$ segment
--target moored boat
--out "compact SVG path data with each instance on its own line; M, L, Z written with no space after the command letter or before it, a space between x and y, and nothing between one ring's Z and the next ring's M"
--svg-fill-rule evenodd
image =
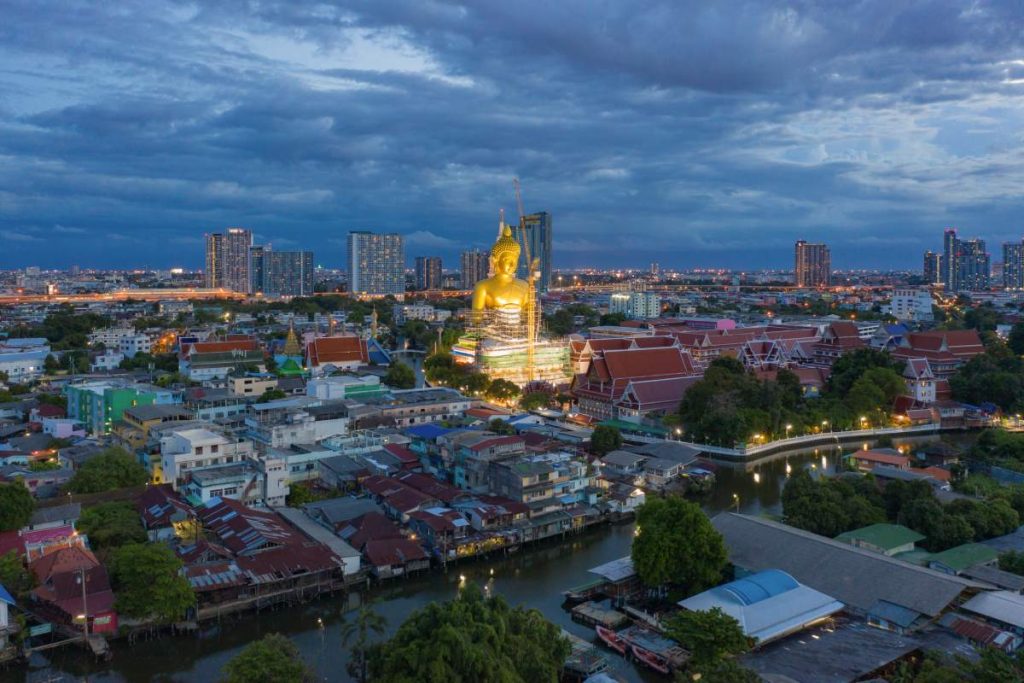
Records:
M631 650L635 658L646 666L660 673L667 675L671 673L670 667L667 661L662 657L652 652L633 643Z
M607 646L620 654L625 655L627 648L627 643L612 629L598 625L595 627L599 639Z

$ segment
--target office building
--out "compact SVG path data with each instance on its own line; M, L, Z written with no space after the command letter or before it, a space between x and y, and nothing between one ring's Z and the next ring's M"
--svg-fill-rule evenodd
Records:
M971 239L959 241L958 257L959 261L958 267L957 291L980 291L989 289L991 284L991 268L990 257L986 250L985 241L980 239Z
M1003 284L1006 289L1024 289L1024 242L1003 243Z
M942 258L940 254L930 251L924 252L923 267L923 278L926 284L930 285L942 283L941 274L941 266Z
M314 285L314 266L313 251L275 251L267 249L264 255L264 292L271 296L312 296Z
M255 245L250 248L250 293L264 292L265 288L265 255L269 248L262 245Z
M609 302L609 313L620 313L630 319L647 319L660 317L662 310L661 296L654 292L634 291L632 292L618 292L611 295Z
M403 236L393 233L381 234L364 231L353 231L348 234L348 249L347 264L349 293L359 296L384 296L388 295L403 296L405 291L405 262Z
M489 271L489 257L487 253L476 249L462 252L460 265L461 283L463 289L472 289L479 281L487 278Z
M926 288L898 287L894 289L890 310L891 315L899 321L922 322L931 322L933 318L933 301L930 290Z
M798 240L795 245L795 256L794 279L796 287L826 287L830 286L831 268L830 251L827 245L820 243L816 244L807 242L803 240Z
M513 234L523 247L523 251L517 276L525 280L528 275L526 257L528 253L532 259L539 259L539 277L535 284L539 292L547 291L550 285L552 264L552 215L547 212L540 212L524 216L522 229L518 226L512 226Z
M206 234L206 263L205 278L207 287L228 289L236 292L251 293L250 258L250 249L253 245L252 231L242 228L229 228L226 232Z
M429 257L419 256L415 258L415 288L418 290L437 290L442 289L442 261L440 257Z

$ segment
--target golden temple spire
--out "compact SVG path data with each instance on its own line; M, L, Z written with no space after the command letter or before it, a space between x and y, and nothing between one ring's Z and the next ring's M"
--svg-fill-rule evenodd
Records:
M302 350L296 335L294 328L294 317L290 325L288 335L287 335L283 350L283 354L287 356L298 356L302 354Z

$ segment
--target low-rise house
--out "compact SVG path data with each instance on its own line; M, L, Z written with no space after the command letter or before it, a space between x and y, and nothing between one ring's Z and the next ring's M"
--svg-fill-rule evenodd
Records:
M59 492L61 487L68 483L74 475L74 471L67 468L61 468L53 470L33 471L28 466L16 465L8 465L0 468L0 478L8 482L20 481L32 493L33 497L41 499L54 498Z
M636 509L644 503L646 499L646 495L643 489L630 485L618 483L613 483L604 494L604 502L608 507L610 512L618 514L630 514L635 513Z
M37 614L64 625L80 627L79 615L85 614L90 633L108 633L117 631L117 615L114 609L114 597L106 570L91 551L81 546L73 546L53 551L28 563L38 585L31 591Z
M364 550L367 543L378 540L404 538L406 537L395 523L379 512L367 512L367 513L344 522L337 532L338 536L360 551Z
M430 564L429 556L417 542L406 538L388 538L377 540L369 541L364 548L364 555L371 572L377 579L385 579L409 574L429 568Z
M210 428L201 427L169 431L162 436L160 441L161 467L159 472L154 472L154 478L159 482L169 482L177 490L187 482L190 473L203 468L240 463L251 457L254 451L252 441L232 439Z
M302 507L306 514L332 531L338 532L346 526L349 521L372 513L380 514L384 511L377 503L367 498L355 498L347 496L308 503Z
M993 648L1010 654L1017 651L1024 640L1018 635L1014 633L975 619L968 618L960 614L948 613L941 618L939 623L977 648Z
M608 453L601 458L602 472L622 477L636 478L641 483L644 470L644 463L648 460L648 456L638 454L622 450L616 450Z
M11 638L18 632L19 628L18 623L11 619L9 608L16 606L16 602L6 588L0 585L0 651L3 651L4 659L10 653L6 652L11 645Z
M643 476L647 485L656 488L664 488L678 478L681 474L683 470L683 465L672 460L657 458L649 458L643 462Z
M360 481L371 474L370 470L365 462L356 456L346 455L334 455L334 456L318 460L316 465L319 480L323 486L343 490L350 490L356 487Z
M880 523L836 535L836 540L889 556L894 556L902 553L915 551L917 541L925 540L925 536L904 526L895 524Z
M411 512L408 517L408 525L416 535L420 539L437 552L441 554L454 553L456 549L467 537L472 528L469 523L462 514L449 508L439 507L433 507Z
M989 546L977 543L967 543L929 556L927 564L929 568L948 574L959 575L972 567L994 565L998 559L998 552Z
M200 382L213 379L225 379L228 375L253 369L260 373L266 372L264 352L257 339L243 337L221 341L208 341L183 344L179 359L179 372L193 381Z
M39 508L35 510L23 531L35 531L67 527L74 527L81 515L81 505L77 503L68 503L60 505Z
M878 466L884 466L891 467L902 470L910 470L910 459L894 449L876 449L874 450L862 450L854 452L849 456L851 461L856 467L862 471L870 471Z
M993 591L980 593L963 604L962 609L967 612L982 617L988 622L1019 636L1024 635L1024 596L1008 591Z
M153 404L130 407L124 410L120 421L114 423L113 430L115 442L130 452L134 452L144 447L153 427L192 419L192 413L182 405L172 404Z
M136 501L135 505L150 541L167 541L179 536L195 536L197 528L193 520L193 508L168 484L159 484L147 487Z

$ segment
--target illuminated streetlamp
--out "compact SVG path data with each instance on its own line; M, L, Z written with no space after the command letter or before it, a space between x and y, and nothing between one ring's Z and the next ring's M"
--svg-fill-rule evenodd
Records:
M785 428L786 432L786 436L787 440L789 438L789 434L792 428L792 424L786 424Z

